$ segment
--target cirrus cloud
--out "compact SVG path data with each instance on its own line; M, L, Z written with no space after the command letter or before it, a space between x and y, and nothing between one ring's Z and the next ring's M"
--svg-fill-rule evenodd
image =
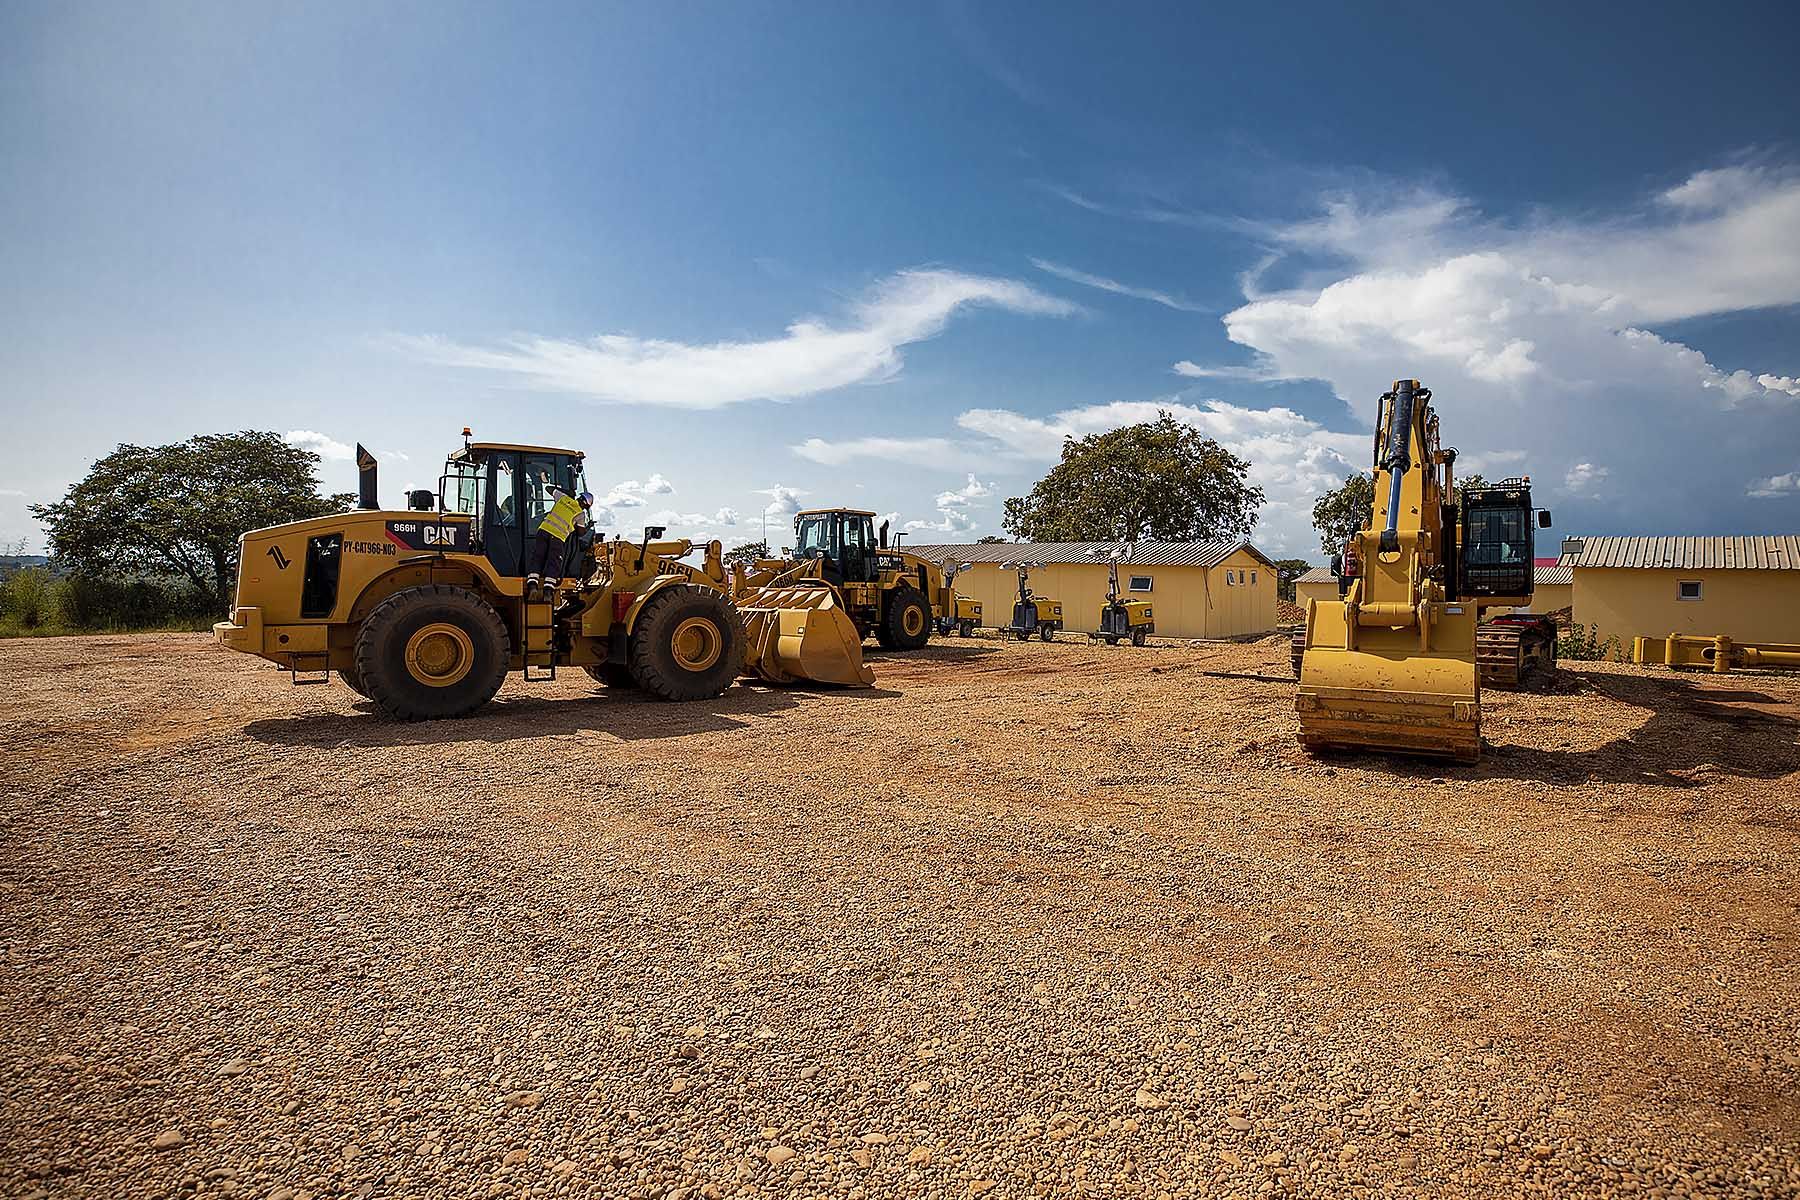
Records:
M890 276L853 305L846 321L833 325L813 318L789 324L783 336L757 341L685 342L610 332L583 342L537 336L519 337L497 346L468 345L432 336L394 336L391 343L421 360L452 367L499 373L525 387L578 395L598 402L706 410L754 400L791 400L855 384L881 382L895 377L903 367L902 348L941 334L952 316L966 308L989 307L1024 315L1065 316L1079 311L1074 304L1042 293L1022 282L940 269L915 269Z

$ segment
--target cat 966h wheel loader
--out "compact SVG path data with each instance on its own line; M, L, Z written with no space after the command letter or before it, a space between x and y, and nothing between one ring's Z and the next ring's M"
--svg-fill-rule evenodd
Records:
M1375 749L1476 761L1481 749L1478 626L1482 608L1528 606L1532 591L1532 525L1549 525L1549 514L1532 508L1527 479L1473 492L1457 505L1452 477L1456 450L1442 448L1430 391L1413 380L1400 380L1382 398L1375 431L1374 502L1370 525L1349 539L1341 562L1342 599L1309 602L1296 700L1301 742L1309 748Z
M406 720L468 715L488 703L512 670L533 682L554 678L558 667L580 668L609 685L633 686L660 700L696 700L720 695L742 674L782 683L797 679L857 685L872 683L851 622L827 603L739 612L732 603L717 541L701 547L651 526L639 542L594 542L579 532L565 547L561 586L548 596L524 591L528 549L557 487L570 495L583 491L583 456L574 450L466 440L449 458L437 492L414 491L405 510L382 510L376 500L375 460L358 447L362 493L356 510L250 532L242 537L236 605L231 620L213 626L219 644L277 662L299 682L326 682L331 670L388 716ZM705 550L699 567L678 561L697 549Z
M885 650L918 650L926 645L934 628L946 620L971 619L979 625L980 605L958 599L939 564L889 545L887 523L875 530L873 512L836 507L801 511L795 518L795 549L793 558L765 559L733 573L732 594L741 609L757 609L783 597L790 599L799 591L829 590L835 607L849 618L859 640L873 634Z

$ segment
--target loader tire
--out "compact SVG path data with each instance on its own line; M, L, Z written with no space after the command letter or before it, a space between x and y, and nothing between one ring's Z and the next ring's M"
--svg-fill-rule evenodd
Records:
M481 708L498 692L509 667L510 641L507 629L492 606L476 592L449 585L424 585L400 591L377 606L359 628L354 645L355 673L370 700L386 715L399 720L412 721L465 716Z
M339 671L340 678L345 685L358 695L365 699L369 699L369 693L354 665Z
M646 602L632 629L629 656L631 674L639 686L654 698L673 701L692 701L720 696L733 684L743 667L744 635L738 614L721 594L707 589L679 586L666 588Z
M915 650L925 647L929 640L932 624L929 606L923 594L913 587L898 587L890 597L877 632L879 643L885 647L900 650Z
M637 682L627 665L609 662L585 667L585 672L596 682L610 687L625 688L633 688L637 686Z

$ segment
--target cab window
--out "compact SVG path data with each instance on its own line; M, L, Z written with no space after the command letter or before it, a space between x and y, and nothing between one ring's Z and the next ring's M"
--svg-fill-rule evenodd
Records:
M832 551L830 532L830 515L821 515L802 518L798 525L796 551L798 557L814 556L821 553L828 554Z

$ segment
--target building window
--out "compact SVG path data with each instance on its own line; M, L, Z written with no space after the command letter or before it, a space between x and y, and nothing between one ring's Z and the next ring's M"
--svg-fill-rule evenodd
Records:
M1249 581L1252 586L1257 583L1257 571L1252 570L1249 577Z
M1236 582L1235 572L1231 570L1228 570L1226 576L1226 581L1228 586L1235 586Z
M1678 599L1682 601L1698 601L1702 599L1702 585L1700 581L1680 581L1678 585Z
M1134 592L1151 592L1153 588L1153 578L1148 575L1131 575L1129 579L1128 590Z

